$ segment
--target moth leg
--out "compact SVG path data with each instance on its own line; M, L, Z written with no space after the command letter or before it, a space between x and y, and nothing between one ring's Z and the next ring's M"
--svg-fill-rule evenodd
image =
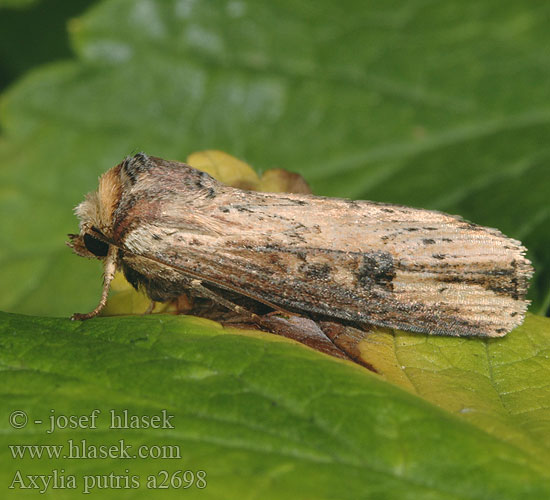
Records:
M176 309L176 314L187 314L193 310L193 302L192 298L187 294L182 294L174 300L175 305Z
M84 320L92 318L98 315L106 305L110 284L116 271L117 265L117 256L118 250L114 245L110 245L104 264L104 273L103 288L101 298L98 304L94 310L86 314L80 313L76 313L72 315L71 320Z
M260 316L256 314L249 311L241 306L237 305L218 294L207 288L203 286L201 280L192 280L190 284L192 288L201 295L212 300L217 303L233 311L238 314L245 315L251 318L254 322L258 323L262 323L262 320Z
M143 314L146 315L150 314L153 312L155 305L155 301L151 300L150 303L147 308L144 312Z

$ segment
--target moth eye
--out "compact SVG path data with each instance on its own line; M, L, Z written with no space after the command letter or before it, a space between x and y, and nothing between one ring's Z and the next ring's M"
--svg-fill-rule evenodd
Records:
M109 246L106 242L101 241L86 233L83 238L86 249L94 255L100 257L106 256L108 252Z

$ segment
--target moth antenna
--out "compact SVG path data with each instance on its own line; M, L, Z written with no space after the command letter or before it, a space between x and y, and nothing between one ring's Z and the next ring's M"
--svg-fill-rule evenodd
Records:
M76 313L72 315L71 320L83 320L90 319L98 315L102 311L106 304L111 282L113 280L117 267L117 260L118 248L113 245L109 245L109 249L104 262L104 273L103 288L101 298L98 304L94 310L86 314L80 313Z

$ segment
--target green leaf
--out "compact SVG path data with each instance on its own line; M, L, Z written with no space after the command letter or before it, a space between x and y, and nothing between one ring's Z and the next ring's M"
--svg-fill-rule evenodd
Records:
M29 6L38 2L40 0L0 0L0 8L25 8Z
M501 439L531 455L541 465L550 461L550 395L549 391L550 367L550 319L528 315L524 323L505 337L497 339L448 338L427 336L403 332L389 333L376 330L361 343L362 358L388 380L458 416L484 431Z
M63 245L67 233L76 231L77 223L70 210L96 185L98 175L135 150L179 160L200 149L220 149L243 159L258 169L281 167L302 173L318 194L366 198L445 210L499 229L524 241L537 270L531 289L534 313L547 311L550 305L549 161L550 157L550 66L546 63L550 37L546 22L550 6L534 1L426 2L300 1L243 0L211 3L176 0L105 0L69 25L76 58L32 72L1 98L0 201L2 224L0 235L0 309L16 312L64 316L93 307L99 295L101 267L71 255Z
M27 71L32 68L41 64L71 57L66 27L68 19L81 14L94 0L49 0L45 1L33 0L0 0L0 90L10 84Z
M218 324L195 318L167 316L100 318L83 322L0 313L0 364L3 378L2 459L2 484L11 485L17 469L26 474L51 474L54 469L76 477L76 492L82 491L86 475L137 475L143 490L132 490L132 498L150 498L155 492L144 487L148 475L179 470L207 471L206 489L164 490L162 498L186 498L345 499L541 499L550 496L550 475L548 471L548 398L539 400L538 418L532 397L518 396L512 406L517 417L516 436L491 432L471 420L468 413L448 412L353 364L330 358L287 340L271 335L222 329ZM550 342L550 320L529 318L522 332L510 334L510 342L494 341L496 359L540 365L540 373L508 366L508 372L475 386L491 397L491 383L535 391L548 381L548 357ZM180 450L181 459L14 459L8 445L33 444L63 445L67 453L68 439L89 445L130 444L132 454L142 445L174 445ZM166 410L174 429L109 429L111 408L120 416L124 408L131 414L153 416ZM58 429L48 435L50 415L90 415L93 409L101 410L95 428ZM432 355L433 364L470 365L458 345L464 339L446 338L432 340L455 347ZM535 351L510 352L518 346L514 336L527 335L538 343ZM8 415L18 410L26 412L29 421L23 429L9 426ZM75 489L51 490L56 498L75 498ZM530 434L535 439L527 446L518 445L517 436ZM462 398L461 384L454 383L448 388ZM107 496L123 494L112 487L101 492Z

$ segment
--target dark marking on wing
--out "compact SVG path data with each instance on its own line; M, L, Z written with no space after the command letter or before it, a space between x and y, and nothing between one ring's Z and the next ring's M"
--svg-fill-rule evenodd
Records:
M363 254L361 263L356 273L356 277L359 283L365 288L370 289L375 285L380 286L390 291L393 290L392 282L395 276L395 271L394 260L391 254L387 252L378 251L378 252L367 253Z
M331 267L327 264L303 264L298 267L299 271L305 274L308 278L322 281L330 278L331 271Z
M449 273L440 275L436 278L439 282L448 283L461 283L480 286L499 295L511 297L515 300L519 300L525 293L526 284L518 281L514 267L516 262L512 260L511 268L489 269L477 269L473 271L469 271L466 269L456 270L454 274Z

